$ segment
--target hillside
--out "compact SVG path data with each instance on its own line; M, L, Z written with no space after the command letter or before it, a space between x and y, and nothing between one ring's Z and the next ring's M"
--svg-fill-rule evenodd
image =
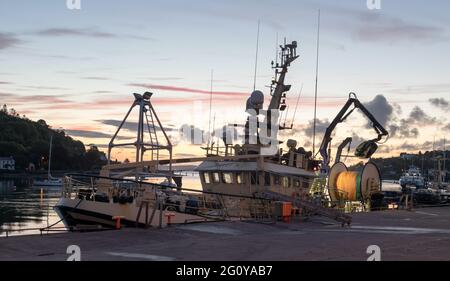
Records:
M372 160L379 168L382 175L383 179L387 179L398 180L404 171L408 169L410 165L414 165L421 169L424 176L428 178L433 176L432 171L437 168L437 161L433 160L436 157L444 155L444 151L427 151L423 153L421 151L417 154L403 154L397 157L383 158L373 158ZM448 160L446 164L447 172L450 164ZM450 157L450 151L446 150L445 154ZM356 168L360 165L355 165L350 168Z
M29 167L30 163L34 164L36 169L47 169L48 165L48 160L50 137L53 136L52 162L52 170L89 170L98 168L105 163L105 155L94 146L91 147L87 150L82 142L73 139L62 130L53 130L44 120L32 121L25 117L20 117L12 108L8 111L5 104L0 111L0 157L6 157L13 156L16 162L16 170L24 170Z

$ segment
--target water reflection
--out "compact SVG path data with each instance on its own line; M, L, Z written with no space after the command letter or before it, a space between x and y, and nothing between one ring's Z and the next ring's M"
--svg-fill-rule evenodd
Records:
M43 187L41 196L41 187L32 187L32 178L24 178L18 178L10 179L0 178L0 236L5 236L7 230L9 235L15 235L36 234L41 232L38 229L59 221L59 218L53 209L60 196L60 187Z

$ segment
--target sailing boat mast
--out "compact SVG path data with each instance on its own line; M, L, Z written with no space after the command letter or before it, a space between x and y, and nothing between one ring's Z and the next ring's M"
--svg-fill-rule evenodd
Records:
M50 139L49 153L48 172L48 179L49 179L53 178L51 176L51 165L52 149L52 141L53 137L51 134Z
M446 162L447 158L446 151L446 139L444 136L443 151L443 181L446 182L446 174L447 176L446 167Z

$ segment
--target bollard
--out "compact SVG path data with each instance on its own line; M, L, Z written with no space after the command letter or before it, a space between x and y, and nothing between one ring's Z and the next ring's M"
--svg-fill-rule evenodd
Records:
M115 229L121 229L121 219L125 218L125 216L113 216L112 219L116 221L115 227L117 228Z
M166 213L165 215L167 218L167 225L170 225L171 223L171 218L175 216L175 213L171 212Z

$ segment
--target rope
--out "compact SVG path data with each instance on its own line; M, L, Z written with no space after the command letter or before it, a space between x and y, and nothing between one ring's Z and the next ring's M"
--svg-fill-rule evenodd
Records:
M41 232L49 229L55 225L63 221L66 217L66 215L64 215L63 218L62 218L58 221L49 226L42 228L40 228L40 230ZM80 201L75 205L74 209L76 209L83 200L81 198Z

